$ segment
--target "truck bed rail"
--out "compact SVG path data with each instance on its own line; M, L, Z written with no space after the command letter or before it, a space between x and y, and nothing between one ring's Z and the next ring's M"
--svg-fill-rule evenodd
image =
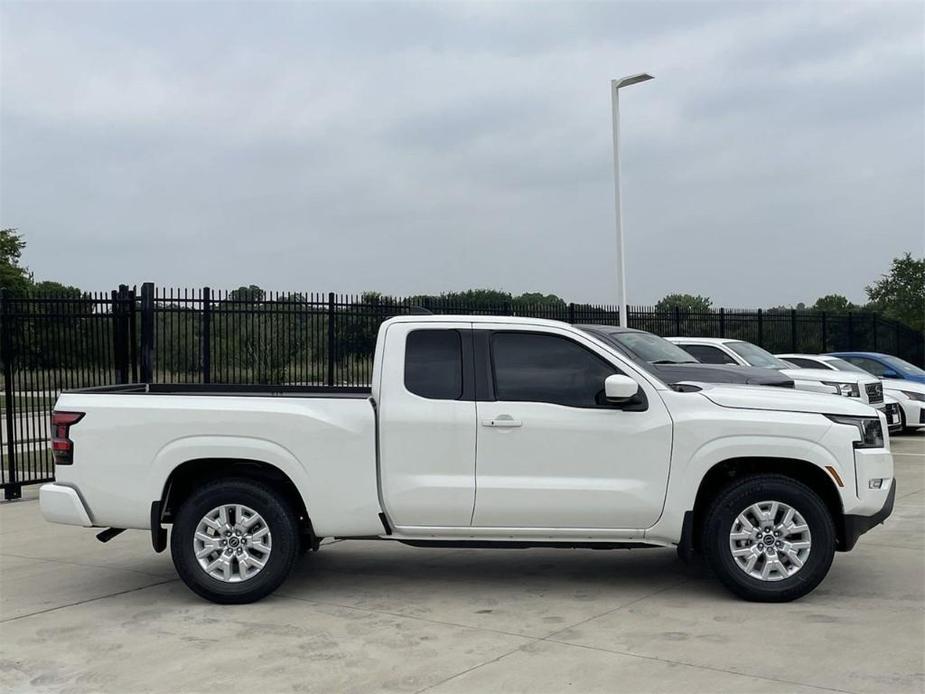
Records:
M349 398L368 398L371 394L371 387L345 386L293 385L239 384L213 384L191 383L168 384L156 383L136 383L134 384L116 384L79 389L67 390L68 393L117 395L122 394L170 395L252 397L326 397Z

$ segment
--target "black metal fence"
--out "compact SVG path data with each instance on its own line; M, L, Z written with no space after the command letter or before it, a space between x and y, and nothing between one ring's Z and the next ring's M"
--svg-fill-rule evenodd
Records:
M462 304L429 298L406 299L336 294L267 292L252 287L224 292L210 289L159 289L147 282L139 290L123 285L112 292L48 296L0 297L0 355L4 376L2 414L0 482L6 498L19 498L22 486L51 480L54 472L48 445L50 412L59 393L67 389L130 382L320 385L369 385L371 377L372 357L379 325L389 317L411 313L515 315L564 321L575 324L620 324L616 305L563 304L532 305L515 302L502 305ZM656 311L653 307L629 307L629 326L663 335L733 337L756 343L771 351L819 352L857 349L892 353L921 366L925 360L924 334L874 314L779 310Z

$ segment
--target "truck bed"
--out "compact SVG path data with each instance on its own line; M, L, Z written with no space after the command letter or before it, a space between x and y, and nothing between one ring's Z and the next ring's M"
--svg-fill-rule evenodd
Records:
M382 533L377 486L375 413L368 389L309 386L274 386L211 384L149 384L141 383L63 392L54 409L85 414L68 432L74 448L73 464L56 466L57 483L79 489L93 525L144 529L150 526L150 504L164 496L171 473L183 466L255 463L273 467L290 479L312 513L312 523L321 537L337 534L368 535Z

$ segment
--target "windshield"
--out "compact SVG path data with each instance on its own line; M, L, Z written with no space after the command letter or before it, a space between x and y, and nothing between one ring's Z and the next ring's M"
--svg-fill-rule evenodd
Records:
M725 343L727 346L741 356L751 366L770 368L779 370L793 368L790 364L759 347L751 343L739 341Z
M887 363L895 369L903 373L918 376L925 376L925 370L922 369L900 358L892 356L886 356L884 359Z
M871 375L867 371L851 363L839 358L826 358L824 361L836 369L842 371L848 371L862 373L866 375Z
M691 355L676 345L654 334L625 332L626 333L609 333L608 337L622 347L647 362L654 364L666 364L699 363Z

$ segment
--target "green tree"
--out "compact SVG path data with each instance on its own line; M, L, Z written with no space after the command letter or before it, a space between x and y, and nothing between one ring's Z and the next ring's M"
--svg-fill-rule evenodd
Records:
M554 294L544 294L540 292L528 292L513 298L514 309L518 309L531 306L564 308L567 304L562 298Z
M251 285L247 286L242 286L237 289L230 291L226 300L232 302L240 302L255 303L263 301L266 295L266 291L256 285Z
M678 293L674 293L665 296L656 304L655 309L658 312L673 312L675 308L692 313L704 313L709 312L712 308L712 302L710 298L699 295L695 295Z
M817 299L813 305L811 310L820 311L824 311L830 313L845 313L851 310L855 310L859 308L844 296L837 294L829 294Z
M925 258L913 258L911 253L907 252L902 256L893 259L890 271L865 289L874 308L880 311L886 316L902 322L917 330L925 330Z
M32 276L28 269L20 265L21 254L27 244L15 228L0 229L0 288L12 293L23 294L29 289L32 283Z

